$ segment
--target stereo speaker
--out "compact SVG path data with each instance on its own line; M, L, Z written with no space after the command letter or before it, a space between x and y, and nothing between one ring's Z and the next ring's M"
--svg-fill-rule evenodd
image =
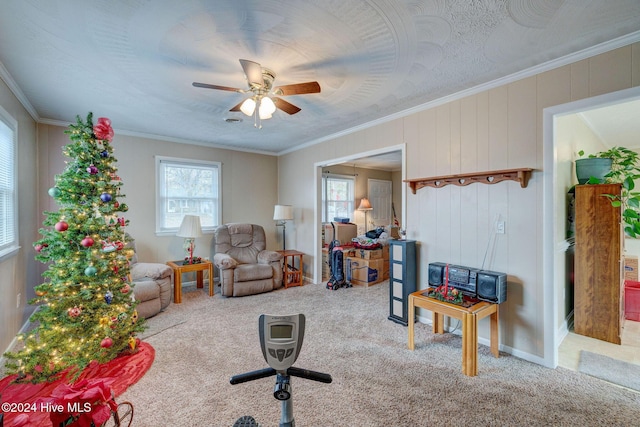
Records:
M477 286L477 298L481 300L499 304L506 301L507 287L507 277L505 273L501 273L483 270L478 273Z
M440 285L444 284L445 273L446 263L437 262L435 263L430 263L428 266L428 281L429 285L436 287L440 286Z

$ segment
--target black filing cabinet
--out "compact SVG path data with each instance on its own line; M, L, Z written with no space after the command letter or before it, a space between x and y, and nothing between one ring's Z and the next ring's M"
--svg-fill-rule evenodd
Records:
M416 261L416 241L410 240L390 240L389 251L389 270L390 314L388 319L406 326L408 325L408 299L410 294L416 291L417 282Z

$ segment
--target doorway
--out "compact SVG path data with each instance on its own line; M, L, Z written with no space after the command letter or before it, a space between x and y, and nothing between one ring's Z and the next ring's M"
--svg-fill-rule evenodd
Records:
M562 130L558 125L568 116L577 114L586 117L590 111L607 107L613 108L626 103L640 100L640 87L633 88L548 108L543 111L544 167L545 172L544 179L544 251L543 260L544 272L545 366L553 368L558 366L577 367L576 360L581 349L587 349L605 354L617 349L616 355L626 351L625 346L631 346L630 354L636 352L640 343L640 326L630 322L623 334L623 345L611 348L596 341L571 333L572 314L565 309L569 286L566 259L572 243L567 237L566 192L573 184L573 163L581 147L575 147L580 141L572 143L560 138ZM603 144L627 146L622 141L607 141L602 138ZM632 242L635 251L640 252L639 242ZM637 144L627 148L640 149ZM634 137L640 141L640 132ZM561 353L563 360L558 360Z
M322 219L321 215L322 207L322 176L323 168L345 164L353 167L354 164L364 168L376 168L383 164L396 164L395 168L399 167L400 180L401 185L395 186L393 191L399 193L400 197L399 206L401 212L399 216L401 224L406 223L406 185L402 185L402 181L406 178L406 146L405 143L351 155L339 158L327 160L315 163L316 194L314 210L315 214L315 230L314 257L315 261L313 269L314 283L322 283Z

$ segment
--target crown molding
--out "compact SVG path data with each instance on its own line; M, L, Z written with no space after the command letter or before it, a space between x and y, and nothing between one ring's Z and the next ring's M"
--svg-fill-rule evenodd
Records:
M2 62L0 62L0 79L3 80L10 90L35 121L38 122L40 118L37 112L33 106L17 84L6 68Z
M640 30L629 34L567 55L494 80L459 92L454 93L402 111L329 135L324 136L292 148L278 152L279 156L310 147L314 145L344 136L384 123L401 118L457 100L539 74L595 56L615 49L629 45L640 41Z

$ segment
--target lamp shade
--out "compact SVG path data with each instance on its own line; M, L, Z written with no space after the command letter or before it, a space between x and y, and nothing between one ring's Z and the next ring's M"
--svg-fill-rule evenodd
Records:
M241 112L248 116L252 116L254 112L256 107L256 103L254 99L250 98L247 98L242 104L240 108Z
M182 222L180 227L176 235L180 237L191 238L196 238L202 236L202 232L201 228L200 217L195 215L185 215Z
M259 109L259 117L263 120L271 118L273 113L276 111L276 107L273 101L269 97L265 96L265 97L261 98Z
M373 209L368 199L366 198L362 198L359 206L357 209L357 210L364 211L372 210Z
M274 215L273 219L277 221L280 220L289 220L293 219L293 209L291 205L275 205L274 211Z

